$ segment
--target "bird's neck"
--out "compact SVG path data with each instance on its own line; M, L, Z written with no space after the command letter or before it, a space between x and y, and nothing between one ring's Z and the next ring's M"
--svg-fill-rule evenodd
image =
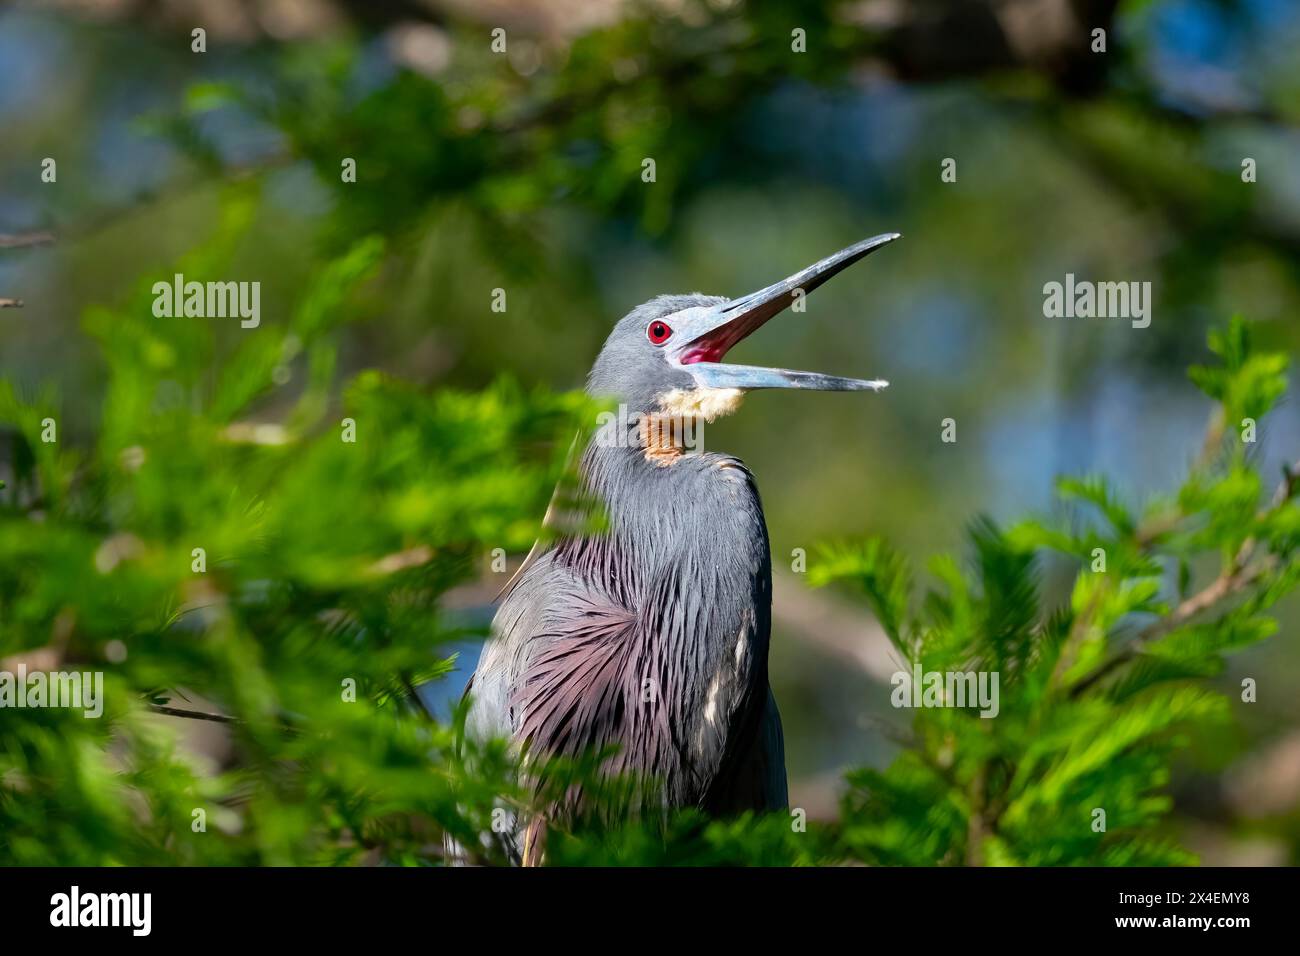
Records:
M686 419L669 415L654 414L641 417L637 424L637 437L640 443L640 450L647 461L659 467L671 467L690 449L698 448L696 437L699 431L699 419L690 418Z
M744 393L738 389L724 388L720 389L700 387L687 390L674 389L658 397L656 409L637 420L636 435L646 460L658 466L667 467L676 463L685 453L701 451L703 447L703 425L736 411L742 402Z

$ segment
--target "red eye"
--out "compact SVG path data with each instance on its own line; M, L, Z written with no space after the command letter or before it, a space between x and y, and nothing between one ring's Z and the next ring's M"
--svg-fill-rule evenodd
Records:
M650 342L656 346L664 344L672 335L672 330L666 323L657 320L650 323L647 329L647 336Z

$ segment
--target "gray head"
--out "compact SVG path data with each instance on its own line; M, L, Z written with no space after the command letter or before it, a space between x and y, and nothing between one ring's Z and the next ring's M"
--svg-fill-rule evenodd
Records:
M616 324L589 374L587 391L594 396L616 400L636 414L692 410L711 418L710 411L732 407L745 391L761 388L790 388L824 390L878 390L888 385L885 381L842 378L817 373L728 364L721 361L731 347L840 271L898 237L894 232L858 242L777 283L735 300L698 294L660 296L634 309Z

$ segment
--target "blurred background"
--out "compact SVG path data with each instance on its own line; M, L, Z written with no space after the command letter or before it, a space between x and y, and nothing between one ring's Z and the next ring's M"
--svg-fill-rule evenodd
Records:
M367 288L367 319L345 330L344 374L376 366L425 386L482 387L500 374L560 389L578 388L612 323L640 302L665 291L742 295L869 234L899 230L905 238L815 293L805 313L776 320L732 353L736 360L891 380L881 396L756 393L737 416L707 427L705 446L739 455L756 471L767 512L777 577L771 677L785 717L792 803L831 816L844 767L889 762L889 649L860 606L802 586L790 556L831 537L881 532L914 558L961 548L964 527L979 512L1004 520L1051 508L1055 475L1106 471L1133 502L1174 486L1199 450L1208 407L1184 371L1203 358L1206 329L1239 312L1255 323L1261 345L1295 353L1300 337L1300 8L1287 0L1078 0L771 2L668 0L52 0L0 5L0 298L23 302L0 310L0 377L63 393L68 441L93 430L105 369L80 317L172 272L171 264L210 235L231 195L257 195L256 217L226 278L262 282L262 322L275 323L323 261L366 233L389 240L382 274ZM1294 863L1284 832L1300 815L1300 609L1290 600L1279 637L1235 658L1221 685L1264 671L1285 688L1248 709L1236 740L1203 742L1174 786L1183 839L1207 863ZM1126 319L1045 319L1043 283L1078 278L1153 283L1151 327L1135 330ZM1300 411L1292 399L1262 425L1259 453L1267 477L1300 452ZM453 600L480 620L499 579ZM957 442L940 442L943 419L956 420ZM57 160L57 182L41 181L44 158ZM507 311L492 311L493 289L505 289ZM955 182L941 179L944 160L955 159ZM340 175L347 158L356 160L356 182Z

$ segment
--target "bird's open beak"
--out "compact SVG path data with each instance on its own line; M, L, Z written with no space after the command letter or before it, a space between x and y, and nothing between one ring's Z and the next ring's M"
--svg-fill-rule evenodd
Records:
M782 281L746 296L709 308L700 308L678 321L678 336L682 343L674 347L671 359L688 370L702 387L748 389L771 388L790 388L839 391L878 390L888 386L886 381L844 378L809 372L721 363L721 359L731 347L792 304L799 295L806 295L842 270L900 236L896 233L887 233L864 240L827 257Z

